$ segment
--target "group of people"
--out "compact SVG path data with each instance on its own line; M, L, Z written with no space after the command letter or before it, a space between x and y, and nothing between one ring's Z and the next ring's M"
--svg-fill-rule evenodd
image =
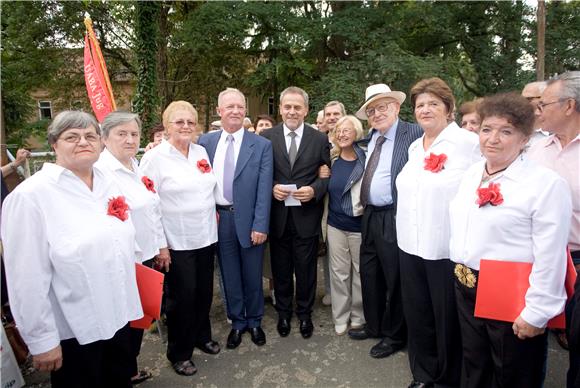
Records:
M566 304L567 248L576 264L580 257L580 190L578 168L580 157L580 72L568 72L547 82L535 101L514 93L493 95L474 102L475 110L463 113L468 131L455 124L455 100L451 88L440 78L421 79L409 92L417 124L402 121L398 113L408 96L381 83L367 87L364 104L351 116L337 100L327 103L318 130L304 122L309 110L308 94L299 87L287 87L280 96L281 123L253 133L244 128L246 97L237 89L227 88L218 95L219 130L197 137L198 112L186 101L173 101L163 113L164 139L156 141L137 164L142 125L137 115L119 111L110 113L100 126L87 112L64 111L49 126L48 139L57 157L7 196L2 211L2 237L12 312L38 369L50 371L53 387L128 386L150 377L136 366L143 332L127 324L143 316L135 278L135 262L166 270L165 309L168 333L167 356L177 374L192 376L197 370L192 358L194 348L213 355L222 350L211 334L210 311L213 291L214 257L217 253L230 329L225 347L237 348L247 332L256 346L264 346L262 270L265 245L268 241L278 317L277 330L281 338L290 335L294 314L303 339L313 336L312 312L316 296L318 247L322 234L328 247L328 275L335 333L355 339L377 338L369 356L384 359L407 346L413 380L408 387L541 387L545 372L548 321L563 312ZM523 307L510 322L476 316L480 272L486 262L529 263L531 270ZM578 386L580 317L576 295L567 305L571 365L568 378L569 387ZM550 135L528 145L539 124ZM360 120L368 122L367 135Z

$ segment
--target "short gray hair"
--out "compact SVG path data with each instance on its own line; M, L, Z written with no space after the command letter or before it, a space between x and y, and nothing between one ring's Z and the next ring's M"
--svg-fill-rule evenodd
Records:
M246 103L246 98L244 94L238 89L234 88L229 88L229 87L219 93L218 100L218 107L219 105L220 107L223 96L224 96L231 93L238 94L243 100L245 105Z
M325 115L326 108L333 106L339 106L342 114L344 116L346 116L346 110L344 104L339 101L335 100L333 101L331 101L326 104L323 110L323 111Z
M100 134L100 130L99 125L94 116L88 113L81 111L66 110L59 113L53 120L49 126L47 132L48 143L51 145L55 144L62 133L67 130L73 128L83 129L91 126L95 128L97 134Z
M307 93L302 89L298 87L294 86L290 86L282 91L280 95L280 105L282 102L282 100L286 94L299 94L303 97L305 104L305 105L308 109L309 105L309 98Z
M140 134L141 132L142 122L137 114L125 111L115 111L108 114L101 124L101 129L103 138L108 138L110 131L114 128L118 126L132 121L136 121Z
M560 98L569 98L575 100L575 108L576 112L580 112L580 71L568 71L553 78L548 81L548 85L551 85L557 82L562 82L562 87L560 93Z

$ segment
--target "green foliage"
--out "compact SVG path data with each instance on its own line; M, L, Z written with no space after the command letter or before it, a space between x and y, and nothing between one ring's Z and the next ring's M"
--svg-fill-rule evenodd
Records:
M135 21L135 26L136 34L134 47L135 47L137 63L137 87L133 102L133 110L140 115L145 130L144 143L149 138L147 130L151 128L159 122L160 111L158 90L157 83L157 47L159 31L158 24L158 20L161 9L160 3L156 2L145 2L144 1L136 3Z
M407 93L415 82L426 77L439 76L448 82L459 102L501 91L518 90L534 77L533 63L536 53L535 10L523 1L326 1L230 1L226 2L208 1L119 2L46 0L41 2L2 2L2 100L9 132L17 130L31 111L30 90L47 87L59 94L64 104L87 96L73 96L70 90L83 90L83 74L78 62L84 36L83 13L90 13L115 88L115 78L122 73L133 75L137 81L133 107L141 114L146 129L159 120L160 113L171 100L183 99L206 111L205 121L212 121L218 93L226 87L236 87L267 100L291 85L303 87L311 96L309 120L330 100L342 100L350 113L355 112L363 101L365 88L372 83L382 82ZM547 5L546 75L579 68L580 2L549 1ZM407 102L400 112L405 119L413 120L411 108Z

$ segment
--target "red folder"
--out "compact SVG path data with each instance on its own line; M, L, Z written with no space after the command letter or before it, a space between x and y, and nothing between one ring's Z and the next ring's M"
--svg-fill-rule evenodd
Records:
M529 279L532 269L532 263L499 261L495 260L481 259L474 316L478 317L510 322L514 322L525 306L525 295L529 287ZM565 287L568 299L573 295L576 272L568 251L567 268L565 283ZM548 328L565 328L565 317L563 312L548 322Z
M143 311L144 313L144 317L138 320L133 321L130 323L131 327L136 328L147 329L151 324L154 319L160 319L161 304L163 288L164 274L141 264L136 264L136 279Z

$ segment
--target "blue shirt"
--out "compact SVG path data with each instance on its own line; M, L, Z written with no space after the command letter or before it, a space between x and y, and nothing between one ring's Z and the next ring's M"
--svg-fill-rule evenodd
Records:
M348 232L361 232L361 222L362 216L355 217L345 214L341 206L341 199L349 178L358 160L347 161L339 157L332 166L328 189L329 197L329 211L327 223L333 227Z
M397 128L399 121L398 118L385 134L386 139L382 146L379 162L372 179L370 188L369 199L369 204L376 206L385 206L393 203L392 189L391 184L391 165ZM373 133L368 145L368 152L366 160L367 165L370 159L375 147L378 137L382 136L380 132L373 129Z

